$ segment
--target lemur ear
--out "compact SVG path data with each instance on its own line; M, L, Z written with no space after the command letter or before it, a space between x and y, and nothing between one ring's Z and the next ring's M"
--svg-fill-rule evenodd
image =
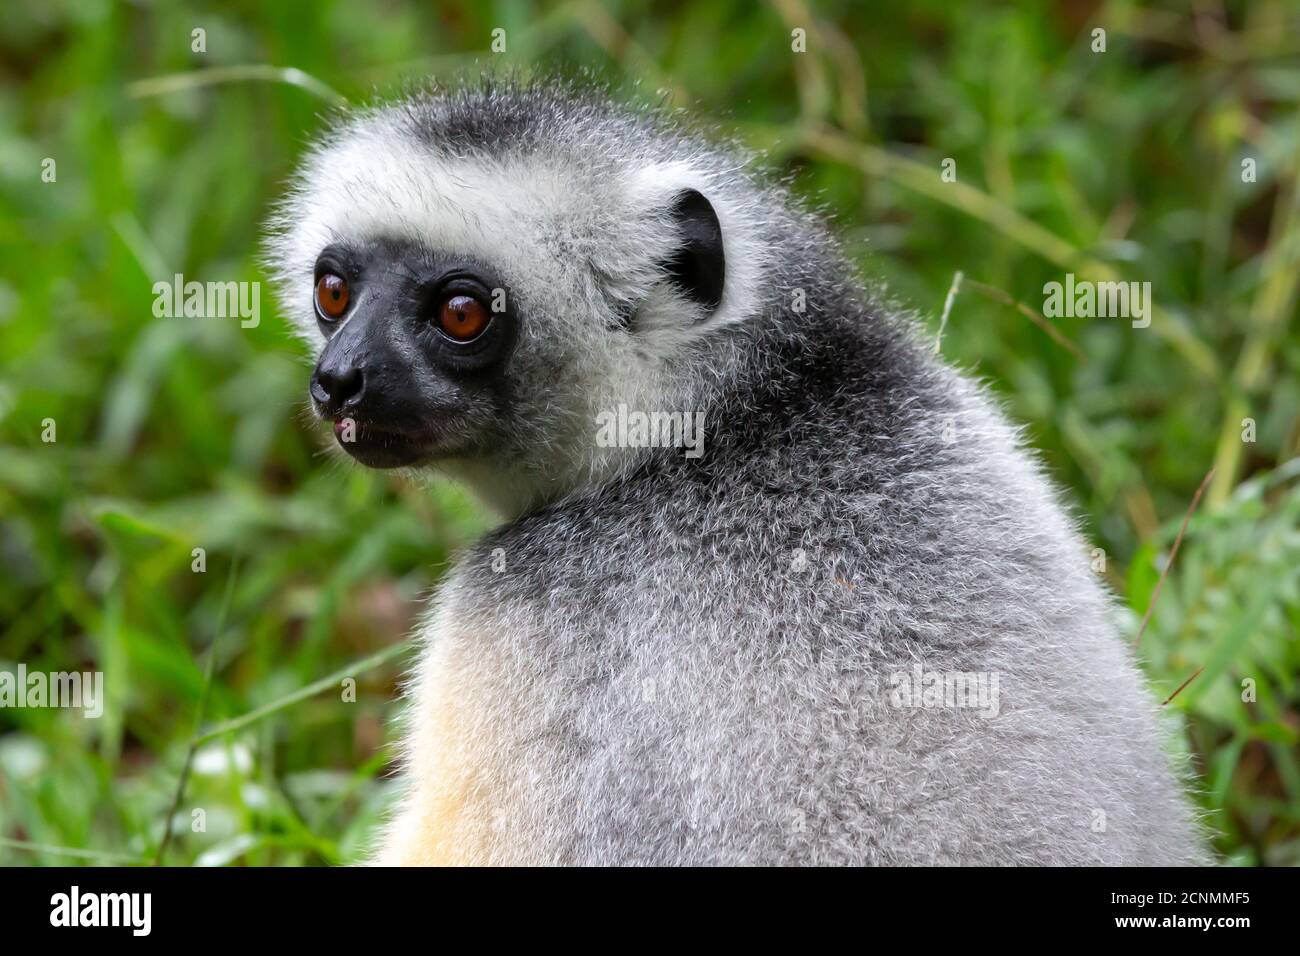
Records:
M711 312L721 301L725 279L725 261L720 223L712 206L702 194L694 189L685 189L676 196L669 213L678 230L680 245L665 265L670 278L686 296L697 302Z

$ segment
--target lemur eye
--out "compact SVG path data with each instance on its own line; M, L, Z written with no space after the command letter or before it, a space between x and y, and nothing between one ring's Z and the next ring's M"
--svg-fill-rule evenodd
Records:
M327 273L320 278L316 286L316 304L319 312L325 319L336 320L346 311L349 301L349 289L346 281L341 277L332 273Z
M450 338L458 342L468 342L481 334L490 322L491 317L487 308L475 298L464 294L453 294L442 301L438 309L437 320L440 330Z

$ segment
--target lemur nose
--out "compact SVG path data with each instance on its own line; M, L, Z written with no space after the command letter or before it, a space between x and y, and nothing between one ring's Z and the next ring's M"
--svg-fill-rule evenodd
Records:
M337 414L356 402L364 387L364 374L359 366L349 365L343 368L337 368L329 366L318 366L313 374L310 387L312 396L331 414Z

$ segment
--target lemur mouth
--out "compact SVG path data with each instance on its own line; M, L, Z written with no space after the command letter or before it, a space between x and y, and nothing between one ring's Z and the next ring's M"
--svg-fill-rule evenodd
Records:
M337 444L358 462L371 468L385 469L416 465L428 460L434 445L434 436L425 431L402 429L376 425L359 420L345 417L333 420L333 431Z

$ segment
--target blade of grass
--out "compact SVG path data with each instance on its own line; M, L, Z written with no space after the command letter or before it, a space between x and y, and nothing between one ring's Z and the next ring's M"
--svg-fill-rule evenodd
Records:
M1072 353L1078 359L1083 360L1087 357L1079 348L1044 317L1036 311L1000 289L968 278L965 284L981 294L1002 304L1013 308L1030 319L1054 341Z
M884 178L946 204L984 222L1023 247L1067 270L1097 282L1124 282L1118 271L1103 261L1090 257L1067 241L990 195L966 183L942 181L936 171L923 164L872 145L857 142L827 127L811 127L796 135L795 146L844 164L857 167L868 175ZM1204 376L1217 382L1221 376L1218 359L1212 350L1196 337L1181 319L1152 304L1150 308L1151 329L1163 338Z
M220 723L196 738L195 745L200 745L223 735L243 729L277 712L339 685L342 680L373 669L399 656L408 650L411 644L409 640L388 647L368 657L364 658L298 690L239 717Z
M1139 644L1148 624L1166 578L1171 569L1193 513L1215 473L1212 467L1200 484L1184 516L1182 524L1173 544L1169 557L1162 569L1133 643L1135 649Z
M348 800L379 773L391 760L391 755L381 749L360 767L352 773L347 783L320 811L313 822L318 827L344 807Z
M954 275L946 296L935 341L934 352L937 356L941 350L942 336L945 330L949 316L962 282L964 274L958 270Z
M1300 284L1300 243L1295 239L1300 226L1300 170L1293 170L1289 189L1284 189L1274 205L1269 242L1260 267L1261 281L1251 305L1250 328L1232 375L1231 391L1218 442L1215 461L1218 477L1210 489L1210 504L1222 504L1235 484L1245 445L1241 436L1242 421L1250 412L1249 399L1264 386L1273 353L1293 313Z
M110 852L59 846L0 837L0 846L35 853L46 853L118 866L123 865L147 865L147 860L128 855Z
M634 64L636 72L645 78L656 90L670 90L675 100L685 101L687 92L676 84L670 76L661 70L658 63L626 28L601 4L593 0L569 8L575 23L601 48L612 61L622 64Z
M297 87L336 107L348 106L346 98L316 78L296 68L282 68L264 64L242 64L159 76L131 82L126 87L128 95L134 98L145 98L209 86L252 81L281 83Z
M164 830L153 862L155 866L160 865L171 840L173 818L183 797L195 753L200 743L198 732L202 724L213 681L218 645L224 629L234 590L239 562L237 558L232 564L212 640L210 644L202 689L195 713L194 728L177 784L164 824Z
M1161 706L1167 705L1173 700L1205 670L1205 666L1201 666L1191 675L1172 693L1163 701Z

